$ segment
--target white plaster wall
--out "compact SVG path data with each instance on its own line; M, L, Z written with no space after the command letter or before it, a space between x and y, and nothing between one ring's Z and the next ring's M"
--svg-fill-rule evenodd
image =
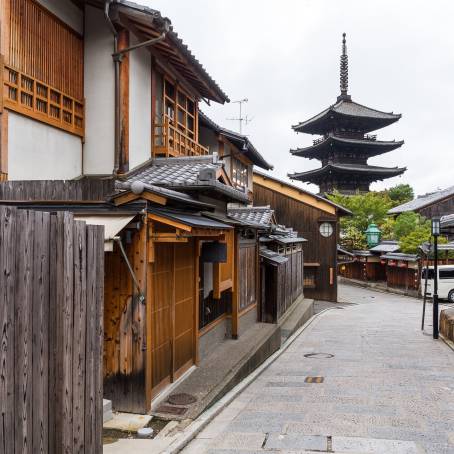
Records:
M82 35L84 30L83 23L83 11L72 2L69 0L37 0L39 4L40 4L72 28L77 32Z
M82 172L82 140L76 136L10 111L8 117L8 179L13 180L36 180L47 179L51 180L72 179L80 176Z
M130 53L130 103L129 110L130 114L129 127L129 168L131 169L150 159L151 155L151 136L152 132L151 123L151 56L147 49L138 49ZM131 45L138 43L137 39L131 34Z
M115 88L114 65L112 57L113 49L113 37L105 21L103 11L86 5L85 24L85 50L84 75L86 106L86 120L84 154L84 173L92 175L107 175L112 173L114 165L115 131Z

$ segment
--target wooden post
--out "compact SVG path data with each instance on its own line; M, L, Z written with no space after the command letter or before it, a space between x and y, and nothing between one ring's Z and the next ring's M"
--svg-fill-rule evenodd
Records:
M238 240L239 233L235 231L233 244L234 252L234 264L233 281L232 304L232 338L237 340L239 332L239 238Z
M7 179L8 169L8 111L3 108L4 104L4 88L3 84L4 72L4 64L9 62L10 50L10 35L11 23L10 19L11 11L10 0L2 0L0 4L0 50L1 60L0 69L1 73L0 82L0 103L1 107L0 120L0 181Z
M126 173L129 169L129 89L129 75L130 71L129 54L127 53L123 55L120 67L120 137L120 173ZM129 47L130 43L130 39L129 30L123 29L119 32L118 41L118 47L119 51Z
M198 365L200 360L199 355L199 307L200 303L199 298L199 278L200 280L199 271L200 245L200 241L195 238L194 243L194 337L193 344L194 342L195 361L195 365Z

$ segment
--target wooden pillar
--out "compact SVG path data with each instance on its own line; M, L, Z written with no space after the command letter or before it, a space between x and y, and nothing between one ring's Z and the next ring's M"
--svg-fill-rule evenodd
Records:
M156 96L156 69L154 59L152 60L151 75L151 140L150 157L154 156L155 139L154 139L157 132L156 126L158 122L156 117L157 113L156 104L157 99ZM162 136L162 129L161 134Z
M233 248L234 246L234 264L233 281L232 304L232 339L238 339L239 323L239 243L238 232L235 232L234 235Z
M129 106L130 102L129 95L129 71L130 73L129 52L123 55L120 67L120 160L119 173L127 173L129 169ZM124 29L119 32L118 41L118 48L120 51L130 46L130 39L129 30Z
M1 0L0 5L0 75L1 73L0 82L1 86L0 87L0 181L6 180L8 172L8 111L3 108L4 92L3 82L4 72L3 64L9 62L10 46L10 17L11 11L10 4L10 0Z
M194 351L195 365L198 365L200 360L199 357L199 307L200 303L199 298L199 282L200 278L199 273L200 246L200 241L196 239L194 241L194 292L194 332L193 345Z

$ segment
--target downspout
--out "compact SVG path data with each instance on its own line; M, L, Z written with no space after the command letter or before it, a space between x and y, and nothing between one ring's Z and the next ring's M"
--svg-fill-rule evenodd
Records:
M168 20L164 20L163 31L160 36L118 51L118 33L111 19L109 14L112 3L118 3L118 0L106 0L105 5L105 18L114 38L114 51L112 55L115 67L115 133L115 150L113 175L117 177L120 165L121 139L121 127L120 80L120 66L122 59L125 54L137 49L148 47L165 39L167 33L170 29L170 23Z
M120 66L121 58L114 58L114 60L115 97L115 131L114 162L113 175L115 176L118 174L120 157L120 127L121 129L120 120ZM110 18L109 13L111 4L115 2L115 0L106 0L105 5L105 18L114 38L114 55L118 55L118 33Z

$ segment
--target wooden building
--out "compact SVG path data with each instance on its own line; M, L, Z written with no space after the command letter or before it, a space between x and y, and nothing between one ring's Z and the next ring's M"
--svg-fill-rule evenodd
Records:
M303 282L303 267L304 263L302 245L307 240L298 235L293 229L277 224L274 212L269 206L248 206L244 207L230 208L228 212L229 216L242 224L246 224L256 229L259 238L260 248L256 242L254 255L260 258L260 265L257 260L248 262L240 254L239 268L248 278L245 282L249 282L253 275L257 291L256 298L258 302L257 316L259 321L276 324L292 305L297 303L304 295Z
M276 218L281 223L291 227L308 241L303 243L304 263L304 292L307 297L317 299L332 301L337 301L337 258L338 224L339 216L351 214L348 210L332 202L284 181L262 173L254 172L254 204L258 206L269 205L274 211Z
M400 253L388 253L380 257L382 263L386 268L386 283L389 288L401 290L407 293L418 294L420 287L420 272L421 270L419 257L417 255Z
M348 92L348 59L345 32L343 38L342 53L340 61L340 88L341 92L335 103L320 113L294 126L293 129L298 133L316 134L321 136L313 141L313 145L291 151L292 155L321 161L322 167L304 172L289 174L289 178L318 185L322 194L338 191L345 194L352 194L358 192L368 192L371 183L400 175L405 172L406 168L388 168L369 165L368 159L401 147L404 141L379 141L376 136L369 133L394 123L400 119L401 115L379 111L354 102Z
M106 2L101 0L4 0L0 8L0 41L3 75L0 108L0 180L8 180L0 190L2 203L72 211L88 223L104 225L106 233L104 379L106 397L111 398L115 409L142 413L150 410L152 399L215 348L226 336L235 337L258 319L258 241L255 229L227 217L227 204L243 205L252 200L252 165L271 168L246 137L222 129L203 116L203 127L199 119L199 103L201 99L224 104L228 98L159 11L127 1Z
M448 188L430 193L420 196L413 200L393 208L387 213L394 216L407 212L415 212L428 219L438 216L441 217L451 215L454 211L454 186Z
M2 84L0 118L1 122L0 169L1 180L71 180L82 176L107 177L125 173L153 157L209 155L210 150L199 141L198 103L202 99L220 103L227 102L228 98L173 29L169 20L153 9L123 0L108 2L101 0L3 0L0 7Z

